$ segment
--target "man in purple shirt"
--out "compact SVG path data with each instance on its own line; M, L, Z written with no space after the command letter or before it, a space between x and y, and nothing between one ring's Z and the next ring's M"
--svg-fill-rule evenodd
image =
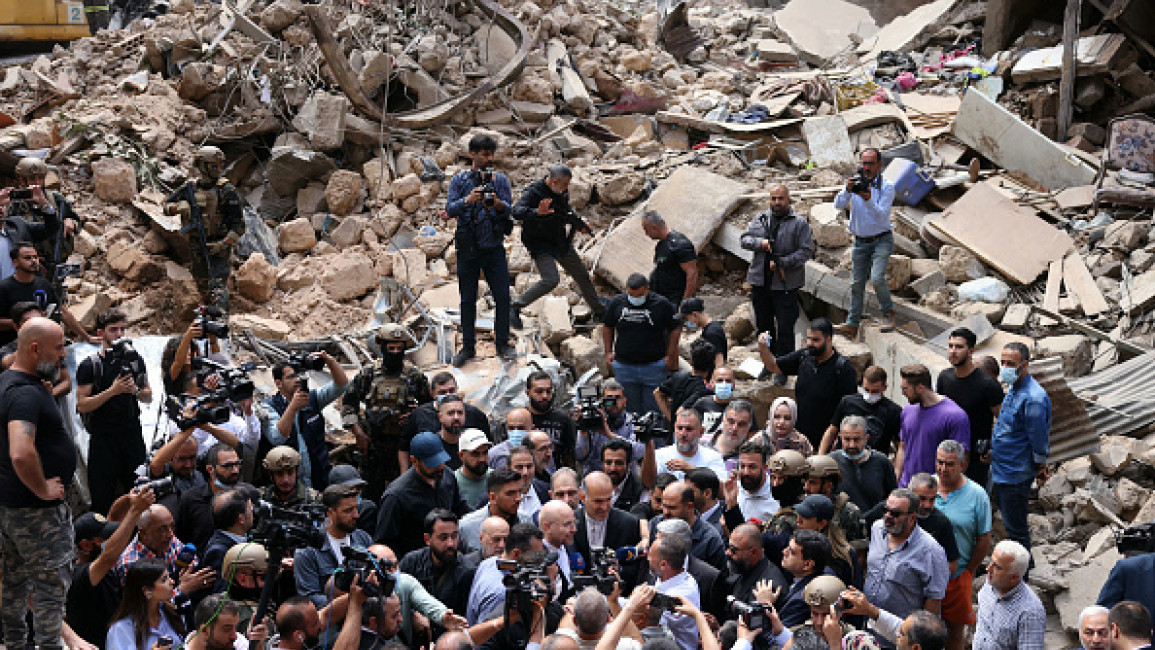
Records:
M902 409L900 439L894 465L900 487L906 487L911 476L921 472L934 473L938 444L948 439L958 441L969 453L970 443L969 420L963 410L952 400L934 392L929 371L925 365L919 364L909 364L900 369L902 391L910 404Z

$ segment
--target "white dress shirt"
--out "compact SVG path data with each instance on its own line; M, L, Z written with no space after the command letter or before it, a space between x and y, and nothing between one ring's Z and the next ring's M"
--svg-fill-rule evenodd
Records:
M697 650L699 642L699 632L697 624L693 617L667 611L662 614L661 623L672 633L682 650ZM687 571L683 571L665 581L660 580L654 585L655 591L671 596L683 596L700 609L700 592L695 579Z
M519 515L531 521L534 516L540 511L542 504L537 494L537 491L531 487L528 493L524 494L520 503L518 510Z
M585 516L587 539L591 548L604 547L605 538L608 521L604 520L598 520L591 518L586 512Z

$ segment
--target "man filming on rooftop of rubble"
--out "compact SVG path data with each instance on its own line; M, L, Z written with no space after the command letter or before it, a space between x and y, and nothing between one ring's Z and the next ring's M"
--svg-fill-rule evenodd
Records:
M522 223L522 240L542 278L512 302L511 321L514 327L521 328L520 311L558 286L560 279L557 269L559 263L576 283L583 297L593 311L595 318L600 319L605 310L582 259L572 245L573 237L579 230L592 235L589 225L574 212L570 206L568 189L573 174L569 167L559 164L550 168L548 176L531 184L525 189L512 211L513 217ZM567 225L572 227L567 234Z
M72 251L73 234L83 225L79 215L74 211L70 202L58 191L48 191L46 184L49 169L44 161L38 158L23 158L17 163L14 171L19 187L0 191L0 207L6 216L18 216L30 222L47 226L45 236L36 241L37 252L43 257L45 277L54 282L56 265L67 260Z
M60 214L44 190L43 183L36 184L32 180L43 165L43 161L30 162L26 159L18 163L16 173L20 186L0 189L0 214L3 218L0 228L0 279L5 279L15 272L14 260L10 259L10 252L17 243L27 241L36 243L51 239L60 227Z
M847 321L837 327L838 331L853 339L857 337L859 325L864 312L865 286L868 278L873 285L883 317L883 330L888 331L895 326L894 308L887 284L885 274L889 258L895 248L890 213L895 194L895 185L882 176L883 166L880 150L867 147L860 153L860 168L835 198L834 204L837 210L850 210L849 229L853 235L851 301Z

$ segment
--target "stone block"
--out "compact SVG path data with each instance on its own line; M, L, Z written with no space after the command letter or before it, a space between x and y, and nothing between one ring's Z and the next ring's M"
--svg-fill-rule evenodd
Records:
M1070 589L1055 596L1055 606L1059 613L1061 624L1068 634L1077 634L1079 615L1084 608L1094 604L1110 571L1121 557L1116 549L1110 548L1084 566L1074 570L1066 577Z
M360 174L346 170L338 170L331 175L324 194L329 210L336 215L345 216L352 213L360 200L363 187L363 180Z
M375 201L389 200L392 196L392 174L388 165L383 163L381 159L375 158L365 163L362 169L366 182L370 199Z
M366 92L372 93L386 83L393 69L393 58L384 52L370 50L363 54L364 62L358 76L360 84Z
M105 292L97 291L68 306L69 310L76 317L86 330L94 331L96 327L96 319L100 313L109 309L113 306L112 300Z
M1130 479L1123 476L1116 485L1114 489L1114 493L1120 504L1122 511L1123 518L1128 520L1143 507L1151 492Z
M330 150L340 148L344 141L345 118L349 105L348 99L342 95L331 94L323 92L315 92L304 104L292 122L294 127L308 138L311 145L318 150Z
M1120 250L1126 253L1143 247L1147 239L1149 228L1147 224L1137 221L1129 221L1121 220L1111 224L1106 228L1101 246Z
M74 240L74 252L86 258L90 258L96 255L100 249L94 236L86 230L82 229L76 233Z
M276 268L268 262L263 253L255 252L239 267L234 276L236 287L239 293L250 300L259 303L264 303L271 299L276 289Z
M277 0L264 9L260 14L260 20L261 26L271 33L275 34L283 30L296 21L302 11L302 3L298 0Z
M125 160L118 158L107 156L94 161L91 165L96 194L101 200L116 203L128 203L136 199L138 192L136 172L132 164Z
M565 297L551 295L543 298L540 304L538 318L539 329L543 339L548 345L558 345L575 334L570 317L569 302Z
M428 274L426 257L424 252L418 249L402 249L391 253L393 264L393 275L398 281L406 284L412 288L424 281Z
M930 293L944 289L946 286L945 274L940 270L935 270L934 272L920 277L910 282L908 286L921 297Z
M1016 303L1008 306L1001 321L1000 326L1003 330L1018 331L1025 329L1032 310L1029 304Z
M340 224L330 233L330 237L334 244L339 248L346 248L357 244L361 242L363 230L365 229L365 219L359 216L349 216L342 220Z
M316 233L308 218L300 217L280 225L277 230L278 246L283 254L308 251L317 244Z
M326 205L325 201L326 185L319 183L310 183L296 192L296 196L297 212L299 216L307 216L326 211L325 210Z
M948 245L944 245L939 252L939 262L948 282L960 283L981 278L986 274L982 264L972 253L964 248Z
M645 175L639 172L625 172L610 175L599 182L597 186L597 194L601 202L609 206L618 206L634 201L640 196L645 187Z
M652 66L652 54L647 50L640 51L633 48L623 48L623 51L619 57L619 63L628 70L634 72L644 72L649 70Z
M1099 451L1090 455L1090 460L1099 472L1108 476L1113 476L1124 470L1133 461L1133 443L1132 439L1116 436L1107 436L1100 439L1100 446Z
M310 181L317 179L338 168L332 160L322 153L289 147L275 147L266 166L266 181L271 191L278 196L295 197L299 190L307 186Z
M921 258L914 258L911 264L911 273L913 278L921 278L937 271L941 271L941 265L938 260Z
M283 260L277 269L277 287L286 292L300 289L310 286L315 283L318 275L318 269L314 267L312 259L293 255Z
M361 252L344 252L337 255L330 255L325 257L325 270L321 280L321 285L333 300L343 301L361 297L377 287L379 281L372 260Z
M609 369L605 361L605 356L601 346L595 340L585 336L573 336L561 342L560 351L560 358L574 367L576 372L579 376L595 366L603 376L609 376Z
M1060 471L1051 476L1040 488L1038 494L1038 500L1043 507L1048 510L1052 510L1059 507L1064 497L1073 493L1075 488L1071 484L1066 474Z
M258 316L253 314L232 314L229 319L230 330L238 333L250 329L256 337L266 339L282 341L287 340L292 330L288 323L276 318Z
M744 342L755 333L756 329L755 321L751 305L747 302L742 302L731 314L726 317L724 324L724 329L729 340L740 344Z
M135 244L121 239L109 246L106 256L106 260L110 267L117 275L134 282L146 283L156 281L164 275L164 268L142 248Z
M1155 521L1155 494L1151 494L1147 498L1145 503L1130 521L1131 526Z
M1078 377L1088 374L1091 370L1094 358L1095 347L1091 339L1082 335L1073 334L1069 335L1052 336L1041 338L1036 341L1036 353L1039 358L1058 356L1062 357L1064 374L1069 377Z
M891 291L897 291L906 287L910 280L911 274L910 266L911 258L905 255L893 254L889 258L886 270L886 280L888 287Z
M410 173L398 179L392 183L392 191L393 199L399 203L409 198L417 195L421 192L422 186L420 178L417 174Z
M996 304L976 302L964 302L957 305L951 309L951 316L957 320L964 320L973 315L981 315L988 319L991 324L998 324L1000 321L1005 311L1005 305L1001 304Z
M1094 467L1089 457L1081 456L1065 462L1060 466L1060 471L1064 473L1069 481L1073 486L1080 487L1084 486L1090 480L1094 473Z

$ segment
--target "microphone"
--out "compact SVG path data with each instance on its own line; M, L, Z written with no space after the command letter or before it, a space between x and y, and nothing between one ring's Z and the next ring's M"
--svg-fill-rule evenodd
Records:
M572 573L586 574L586 566L584 558L581 554L575 551L570 551L568 554L569 565Z
M646 549L634 546L630 546L626 547L622 547L615 550L616 555L619 563L627 563L637 561L646 556Z
M186 543L178 553L175 559L175 564L178 569L184 569L191 565L195 559L197 550L194 544L190 543Z

